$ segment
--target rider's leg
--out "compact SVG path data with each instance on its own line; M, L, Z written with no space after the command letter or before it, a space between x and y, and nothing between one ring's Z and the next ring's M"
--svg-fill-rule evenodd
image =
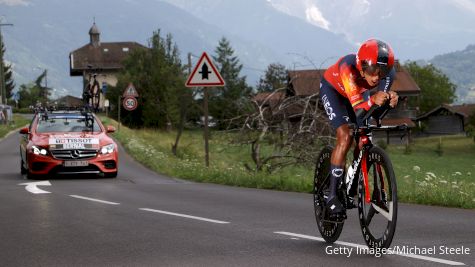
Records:
M335 147L332 153L331 160L331 165L330 190L327 202L330 206L330 210L335 213L339 213L343 211L343 207L337 197L337 189L343 178L346 160L346 155L351 146L353 141L350 130L348 124L344 124L337 128L336 133L336 142Z
M336 196L338 186L344 174L346 155L351 145L353 140L351 136L351 132L349 128L348 123L355 121L354 114L351 104L348 99L339 94L325 79L322 79L320 91L320 97L331 124L332 128L336 130L336 144L332 153L331 162L330 192L326 202L332 213L339 213L343 211L343 207L342 205Z

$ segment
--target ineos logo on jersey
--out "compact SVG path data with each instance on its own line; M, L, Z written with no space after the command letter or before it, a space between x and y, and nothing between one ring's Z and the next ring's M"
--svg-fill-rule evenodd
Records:
M332 120L337 116L335 115L337 114L333 113L333 109L330 105L330 103L326 95L325 96L324 94L322 98L325 110L330 120Z
M386 81L384 88L384 92L387 92L389 88L390 82L390 78L388 77L387 76Z

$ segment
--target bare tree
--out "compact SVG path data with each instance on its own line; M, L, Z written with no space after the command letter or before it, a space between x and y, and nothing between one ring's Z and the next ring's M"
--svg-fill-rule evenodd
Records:
M318 94L314 94L306 97L285 95L285 88L281 88L272 92L266 94L262 94L252 100L255 107L255 111L244 118L240 131L238 143L251 145L251 157L255 166L245 165L248 170L257 171L265 170L271 172L286 166L302 163L315 163L318 152L324 144L328 144L334 139L331 136L331 128L328 123L326 113L318 107Z

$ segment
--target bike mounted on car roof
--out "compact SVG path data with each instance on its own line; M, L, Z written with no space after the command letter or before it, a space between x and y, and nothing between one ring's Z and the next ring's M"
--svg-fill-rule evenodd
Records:
M93 111L92 111L90 106L86 105L82 107L67 107L55 109L42 108L36 112L39 116L39 120L47 121L51 116L49 115L56 113L75 113L79 114L84 117L83 122L84 120L86 128L94 129L94 120Z
M100 107L100 103L102 90L100 87L99 83L96 78L97 74L95 73L91 73L90 72L88 81L83 91L82 97L83 99L84 105L87 106L91 107L93 112L98 112Z
M338 185L337 196L344 207L345 211L356 207L354 197L357 193L357 203L360 225L364 239L369 248L388 248L392 241L396 228L398 203L396 178L390 158L385 151L372 143L372 132L377 129L396 130L407 130L407 124L395 126L381 126L381 120L390 108L388 106L376 121L376 125L369 125L370 117L379 106L373 105L364 118L361 126L351 124L350 127L353 131L353 137L356 141L353 154L354 158L351 165L347 168L345 179ZM322 149L317 159L314 180L314 208L318 229L325 241L332 243L339 238L346 218L346 214L338 220L331 220L329 210L326 206L325 197L329 195L330 169L330 159L333 150L333 146L327 146Z

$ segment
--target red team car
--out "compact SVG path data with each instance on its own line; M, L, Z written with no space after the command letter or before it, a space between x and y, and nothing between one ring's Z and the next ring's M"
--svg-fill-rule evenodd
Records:
M29 179L45 175L82 174L99 175L112 178L117 176L118 170L118 154L116 142L107 134L114 132L115 128L111 126L105 127L92 112L76 111L55 111L53 112L40 112L35 115L29 127L21 128L20 133L21 174L26 174Z

